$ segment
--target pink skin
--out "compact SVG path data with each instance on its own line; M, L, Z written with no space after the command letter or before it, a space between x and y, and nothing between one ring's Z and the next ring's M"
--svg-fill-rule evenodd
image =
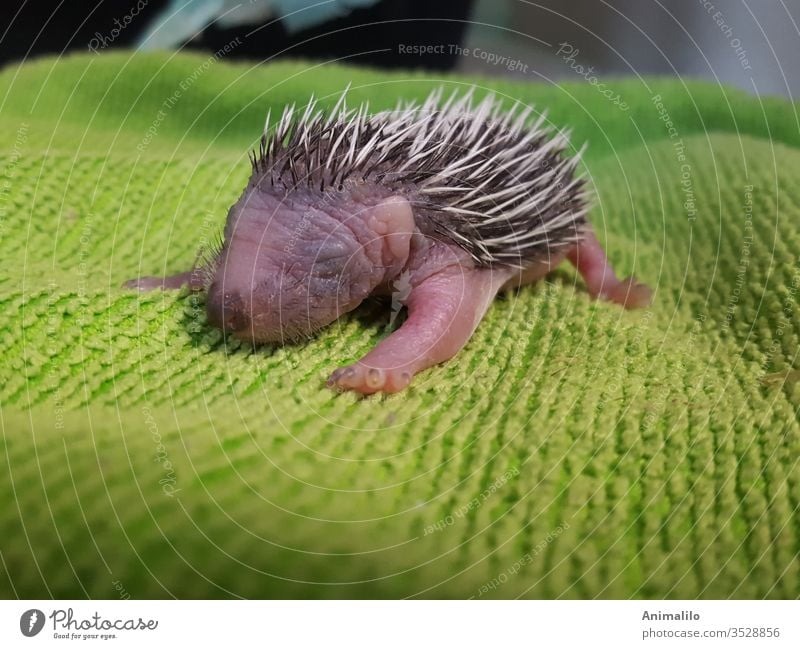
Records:
M628 309L644 307L650 304L652 297L652 290L647 286L638 282L633 276L622 280L618 279L593 231L586 232L582 242L567 251L567 258L576 268L586 282L589 294L594 298L606 300L620 305Z
M408 318L400 328L382 341L357 363L336 370L328 380L328 386L368 394L380 391L390 393L405 389L416 373L449 359L458 353L472 335L497 292L511 278L511 271L495 271L464 267L458 264L452 264L430 275L413 287L405 303L408 309Z
M567 257L583 277L591 297L616 303L628 309L646 306L651 302L652 290L632 278L618 279L594 233L589 229L581 242L564 253L554 255L550 260L533 265L521 272L509 269L498 270L478 268L467 262L457 248L436 242L425 247L422 255L412 254L409 265L416 268L412 276L412 289L405 302L408 309L408 317L404 324L356 363L336 370L327 381L328 386L343 390L352 390L364 394L397 392L408 386L415 374L452 358L466 345L498 292L503 289L535 282L547 274ZM452 259L445 261L435 254L430 259L431 246L452 248ZM418 257L423 257L420 264L415 263Z
M124 283L124 288L137 289L143 291L147 291L157 289L162 289L166 290L170 289L177 290L184 286L189 286L192 290L199 291L203 289L203 284L202 280L194 270L193 270L166 277L145 276L130 280Z
M248 213L247 193L231 211L235 216L230 232L226 231L228 259L253 259L240 268L224 263L208 291L209 321L234 335L254 341L281 341L281 323L301 323L304 327L319 328L357 305L364 293L388 293L401 276L410 288L401 298L409 313L405 323L361 359L332 373L326 384L334 389L355 391L364 394L397 392L407 387L415 374L452 358L466 345L498 292L505 288L535 282L561 263L566 256L585 280L590 296L633 308L645 306L651 301L652 291L632 278L618 279L594 233L588 228L580 243L522 271L502 267L491 269L477 267L460 247L424 236L416 226L411 204L403 196L391 196L361 208L354 220L332 209L327 211L356 233L354 239L341 238L351 261L341 270L343 280L362 287L343 303L320 303L314 314L314 322L309 324L301 294L296 294L287 311L280 302L282 291L261 287L261 294L253 288L265 275L273 277L280 259L280 245L267 250L263 243L280 239L280 230L283 217L282 212L273 210L268 232L256 212ZM188 284L192 289L201 290L200 275L191 271L165 278L144 277L127 283L127 287L148 290L155 288L176 288ZM291 249L314 251L320 246L313 238ZM228 330L228 300L240 324ZM282 310L280 322L270 313L276 305ZM369 278L359 274L372 263ZM361 264L348 271L354 258ZM319 289L312 289L308 295L317 296ZM272 232L271 237L257 235Z

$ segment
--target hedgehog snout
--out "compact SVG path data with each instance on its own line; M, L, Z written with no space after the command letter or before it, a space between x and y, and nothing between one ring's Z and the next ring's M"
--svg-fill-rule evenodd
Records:
M246 311L244 303L238 291L221 291L213 283L208 292L207 305L207 317L209 324L221 330L225 333L236 333L250 329L250 319Z

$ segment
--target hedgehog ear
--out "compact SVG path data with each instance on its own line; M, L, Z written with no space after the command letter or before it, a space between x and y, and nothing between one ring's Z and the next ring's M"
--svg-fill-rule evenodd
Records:
M404 265L408 258L410 251L411 239L415 232L415 223L411 204L403 195L394 195L385 199L369 211L368 224L373 231L384 238L384 250L388 252L394 262Z

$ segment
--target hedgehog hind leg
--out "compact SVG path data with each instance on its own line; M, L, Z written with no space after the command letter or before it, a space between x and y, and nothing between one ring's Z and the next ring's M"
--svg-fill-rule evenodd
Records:
M397 392L407 387L414 375L421 371L450 359L461 350L471 337L498 291L508 280L512 272L507 270L496 271L452 265L445 268L412 288L407 300L408 318L399 329L383 340L372 350L355 364L336 370L327 381L328 386L340 390L352 390L364 394Z
M142 291L179 289L187 285L192 291L199 291L203 289L204 285L202 279L195 269L188 271L169 276L162 277L156 276L144 276L126 281L123 285L124 288L132 289Z
M634 277L619 279L606 256L602 247L593 231L589 230L581 242L568 251L566 256L575 267L583 278L592 297L616 303L627 309L646 307L652 302L652 290L646 285L641 283Z

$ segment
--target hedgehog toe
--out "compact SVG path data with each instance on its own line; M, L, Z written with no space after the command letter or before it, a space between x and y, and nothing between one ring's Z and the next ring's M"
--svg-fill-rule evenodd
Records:
M650 287L637 281L635 277L630 277L620 281L616 286L607 292L607 299L622 306L627 309L643 308L651 304L653 292Z
M412 377L410 372L401 368L393 368L387 369L368 366L359 362L352 365L335 370L327 380L327 386L340 391L354 391L367 395L379 392L390 393L398 392L408 386Z

